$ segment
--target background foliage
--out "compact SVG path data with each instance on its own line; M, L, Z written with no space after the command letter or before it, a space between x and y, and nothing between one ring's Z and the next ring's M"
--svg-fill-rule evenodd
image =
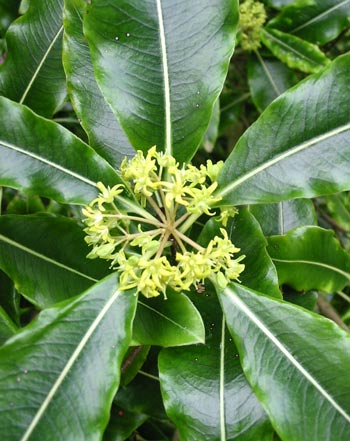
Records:
M143 440L338 441L350 438L349 326L350 322L350 140L350 0L264 0L265 9L248 0L239 7L238 0L142 0L0 0L0 180L1 190L0 249L0 428L7 441L30 440ZM102 261L85 259L89 249L84 240L81 207L96 197L98 180L111 186L121 182L118 169L123 158L153 146L172 154L180 162L224 161L216 190L221 206L237 206L240 212L225 225L230 238L241 250L246 268L238 282L221 289L207 281L197 290L150 299L118 290L118 276ZM190 230L191 238L204 246L216 235L221 225L203 214Z

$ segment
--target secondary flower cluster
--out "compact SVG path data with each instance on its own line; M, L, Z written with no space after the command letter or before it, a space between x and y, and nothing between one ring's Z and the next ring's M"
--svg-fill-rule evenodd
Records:
M242 49L248 51L252 51L257 50L260 46L260 32L265 22L267 17L264 5L257 1L251 0L247 0L240 5L240 19L239 23L240 27L240 36Z
M101 183L96 184L101 193L83 210L87 243L93 246L92 251L88 254L89 258L103 258L111 261L111 267L120 271L120 289L125 290L134 288L147 297L154 297L162 294L166 296L167 287L180 291L186 291L210 277L223 287L231 280L236 280L245 267L240 262L243 256L234 260L233 255L239 251L231 242L225 229L220 229L222 237L216 236L210 241L207 247L200 246L184 233L203 212L210 216L215 214L212 210L212 206L221 199L213 194L217 186L216 179L222 163L212 164L211 160L199 168L187 164L181 167L171 155L160 153L153 146L145 156L140 150L131 160L125 159L121 166L121 174L126 184L119 184L111 188ZM223 209L218 219L225 225L229 217L235 214L235 209ZM123 196L127 191L135 196L135 202Z

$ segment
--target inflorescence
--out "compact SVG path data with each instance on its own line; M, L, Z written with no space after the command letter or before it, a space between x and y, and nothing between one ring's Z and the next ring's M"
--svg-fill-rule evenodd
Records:
M120 270L120 290L135 289L147 297L155 297L162 293L166 298L166 291L168 286L177 291L189 291L191 286L197 286L209 277L215 280L220 287L224 287L230 280L237 280L244 267L240 262L244 256L234 259L233 255L241 250L233 245L224 228L220 228L221 236L215 236L206 247L201 246L184 234L201 214L211 216L215 214L211 207L221 199L213 194L217 186L216 179L223 162L214 164L210 161L198 168L189 164L179 165L171 155L157 152L155 147L151 147L146 156L140 151L131 160L125 159L121 165L121 175L125 182L110 188L99 182L97 186L101 194L83 209L86 237L86 242L93 247L87 257L111 260L111 268ZM225 226L229 217L234 215L237 210L222 208L218 220ZM129 190L133 193L138 203L134 203L125 197Z
M260 46L260 33L263 26L265 22L267 17L264 5L260 2L253 0L246 0L245 2L240 4L240 19L239 23L240 27L240 43L243 50L248 51L253 51L257 50Z

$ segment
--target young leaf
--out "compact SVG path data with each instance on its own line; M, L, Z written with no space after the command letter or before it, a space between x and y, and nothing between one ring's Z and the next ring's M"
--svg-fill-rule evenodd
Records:
M40 308L45 308L80 293L95 283L109 273L108 264L101 260L93 261L86 258L90 250L84 240L84 233L80 225L76 221L67 218L42 215L19 216L15 215L2 215L0 219L0 242L1 246L0 261L0 268L12 278L18 291Z
M248 69L248 81L252 99L257 109L261 112L274 100L297 82L297 77L294 72L279 61L275 59L268 59L264 58L256 51L256 57L253 56L249 58Z
M0 154L2 159L0 163L0 185L16 188L30 194L38 194L65 203L88 204L97 194L96 182L101 181L106 185L114 185L121 182L114 169L91 148L70 132L57 124L38 116L25 106L13 102L0 96Z
M176 4L176 11L172 0L157 0L150 2L141 2L137 0L124 0L116 2L109 0L94 0L88 8L88 13L84 19L85 33L89 41L97 81L106 99L115 113L134 147L146 151L153 145L174 155L180 162L188 160L192 157L202 139L210 119L213 106L222 88L229 61L233 51L235 34L238 20L238 2L234 0L197 0L189 2L182 0Z
M228 326L238 348L242 361L242 366L248 380L267 412L275 429L283 440L294 441L313 441L337 439L341 440L350 438L350 383L343 380L349 376L348 369L350 361L350 335L329 320L295 306L282 301L266 297L237 284L233 284L219 294L225 313Z
M259 222L263 231L266 236L277 235L283 235L288 231L297 227L307 225L317 225L317 216L312 201L307 199L296 199L294 200L284 201L274 204L267 204L251 205L249 208L250 211Z
M273 54L290 68L299 70L306 73L313 73L318 72L330 62L330 61L322 51L315 45L293 35L285 33L273 28L261 30L261 39L265 46L267 46Z
M174 348L162 350L159 357L159 370L162 393L167 413L177 426L181 439L188 441L209 440L272 441L272 429L264 412L246 380L243 374L236 348L228 334L222 312L215 293L212 288L206 290L205 294L195 295L196 304L201 311L205 320L207 333L205 345L199 345L182 348Z
M350 180L348 170L348 164L350 160L350 143L348 142L350 130L350 88L348 78L350 66L350 55L345 55L338 58L323 72L310 77L282 95L269 106L261 116L243 135L227 160L218 177L219 184L217 193L223 197L221 205L238 204L270 203L289 199L335 193L350 188Z
M317 44L322 45L334 39L340 34L342 30L350 26L350 0L326 0L310 2L306 2L303 0L297 0L285 8L274 18L268 23L268 27L276 28Z
M97 152L115 167L118 167L125 156L133 155L134 151L109 106L102 95L95 80L89 48L86 39L83 34L83 28L82 18L86 12L87 4L84 0L65 0L64 17L63 62L67 78L67 88L77 115L80 119L83 127L89 136L90 144Z
M317 227L301 227L290 231L285 236L273 236L269 238L269 246L268 250L271 257L276 266L280 284L287 284L300 291L305 290L316 289L331 293L337 291L341 290L350 283L350 256L340 245L338 241L334 238L334 234L332 230L327 230Z
M131 329L137 298L132 294L123 294L117 290L117 276L113 274L71 302L43 311L35 321L9 341L0 350L0 417L2 430L8 441L36 439L42 439L75 441L79 439L100 440L108 420L111 403L119 383L119 369L131 337Z
M134 322L133 333L133 344L138 345L156 345L165 347L178 346L204 342L204 327L201 316L187 296L181 293L169 293L167 300L162 297L147 299L142 298L138 302L138 307Z
M62 23L62 16L63 0L31 0L28 11L11 25L6 35L6 39L8 52L5 63L0 68L0 94L20 103L24 103L41 115L49 117L59 109L66 96L65 78L61 58L63 28Z

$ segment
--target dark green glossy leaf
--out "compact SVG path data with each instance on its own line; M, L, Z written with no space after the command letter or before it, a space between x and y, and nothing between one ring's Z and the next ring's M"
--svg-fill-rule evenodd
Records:
M313 203L307 199L294 199L296 200L283 201L276 204L271 204L251 205L249 208L250 211L259 222L263 231L266 236L277 235L283 235L288 231L297 227L307 225L317 225L317 218Z
M271 257L277 268L280 284L287 284L298 290L305 290L316 289L331 293L343 289L350 281L350 256L341 246L339 242L335 239L333 230L327 230L317 227L301 227L290 231L285 236L273 236L269 238L269 246L268 250Z
M0 0L0 39L4 36L7 29L13 20L17 17L19 8L20 0Z
M167 413L177 426L181 439L188 441L209 440L272 441L272 431L269 421L247 382L242 371L237 351L227 331L222 312L215 293L211 287L202 294L195 295L194 299L204 318L207 332L206 337L206 344L187 347L162 350L159 359L159 368L162 393Z
M238 348L242 361L242 367L253 389L269 415L271 421L283 441L315 441L336 439L343 440L350 438L350 416L349 412L350 392L350 383L343 380L349 376L350 350L350 336L331 321L303 309L276 299L267 297L237 284L233 284L224 291L220 295L228 326Z
M218 178L219 184L217 193L223 197L221 205L240 204L269 203L296 198L335 193L350 188L350 177L348 171L348 164L350 160L350 144L349 140L350 126L350 84L348 80L350 65L350 55L344 55L335 60L324 72L310 77L282 95L270 105L256 122L243 135L224 165Z
M71 302L43 311L34 322L6 343L0 350L0 412L1 426L8 441L28 440L30 439L75 441L79 439L100 440L108 421L111 403L119 382L119 369L131 337L131 329L137 298L132 294L123 294L117 290L117 276L113 274Z
M115 398L115 402L122 408L130 412L141 414L161 419L167 418L166 416L163 404L158 377L150 375L150 377L139 373L133 381L126 386L121 386Z
M279 15L269 22L268 26L274 27L282 31L287 32L309 41L322 45L336 38L342 31L350 26L350 0L327 0L308 2L301 0L297 0L283 9Z
M256 51L256 56L249 57L248 72L248 81L252 99L257 109L261 112L274 100L285 91L296 83L298 79L295 73L278 60L264 58Z
M261 40L276 57L286 64L290 68L299 70L306 73L313 73L318 72L330 62L330 61L322 51L317 46L294 35L282 32L273 28L270 28L261 30Z
M204 338L205 334L203 322L199 313L187 296L181 293L169 293L166 301L162 296L155 298L148 299L140 297L136 315L134 322L133 335L133 344L138 345L156 345L165 347L178 346L204 342Z
M63 28L62 23L62 16L63 0L32 0L28 11L11 25L6 35L6 39L8 52L5 63L0 68L0 94L20 103L26 104L37 113L48 117L55 113L62 104L66 96L65 78L61 58Z
M317 303L318 297L318 292L316 291L310 291L303 293L288 290L288 292L284 292L283 294L283 298L284 300L309 310L312 311L315 309Z
M2 307L0 305L0 345L1 345L7 340L15 334L18 328L15 324L10 318Z
M61 217L56 217L48 215L31 215L27 216L5 215L0 217L0 268L13 280L18 291L40 308L44 308L78 294L83 291L109 273L108 264L101 260L93 261L85 257L91 251L84 240L84 233L81 226L74 220Z
M116 2L112 0L94 0L90 6L84 20L85 33L89 41L97 80L103 93L119 120L134 147L146 151L153 145L157 145L158 149L173 153L180 162L188 160L192 157L202 139L210 119L213 106L221 90L234 45L234 40L238 19L238 2L234 0L180 0L176 5L170 0L149 0L141 2L137 0L124 0Z
M70 132L57 124L36 115L26 107L0 97L0 153L1 157L0 170L0 185L7 186L18 189L30 194L37 194L66 203L86 204L97 196L96 182L103 181L105 185L112 185L121 182L114 169L88 146Z
M19 314L19 293L15 290L14 285L12 281L4 272L0 270L0 305L14 322L19 325L20 321Z
M64 19L63 61L66 74L68 91L77 115L80 119L82 125L89 137L90 145L102 156L110 162L113 166L117 167L125 156L133 155L134 151L109 106L102 95L95 80L89 48L86 39L83 34L82 24L82 18L86 12L87 4L84 0L65 0Z
M110 418L108 425L103 437L103 441L123 441L129 439L128 437L131 436L134 431L148 419L148 416L141 413L134 413L123 409L118 406L112 406Z
M267 242L257 221L247 208L241 207L238 214L234 218L229 220L226 229L231 240L241 251L236 256L244 255L245 270L240 274L240 281L245 285L253 289L260 290L267 293L271 296L281 298L281 293L279 289L277 273L269 255L266 250ZM216 235L221 236L220 229L223 226L215 220L209 220L203 229L198 239L200 243L206 246L211 239Z

